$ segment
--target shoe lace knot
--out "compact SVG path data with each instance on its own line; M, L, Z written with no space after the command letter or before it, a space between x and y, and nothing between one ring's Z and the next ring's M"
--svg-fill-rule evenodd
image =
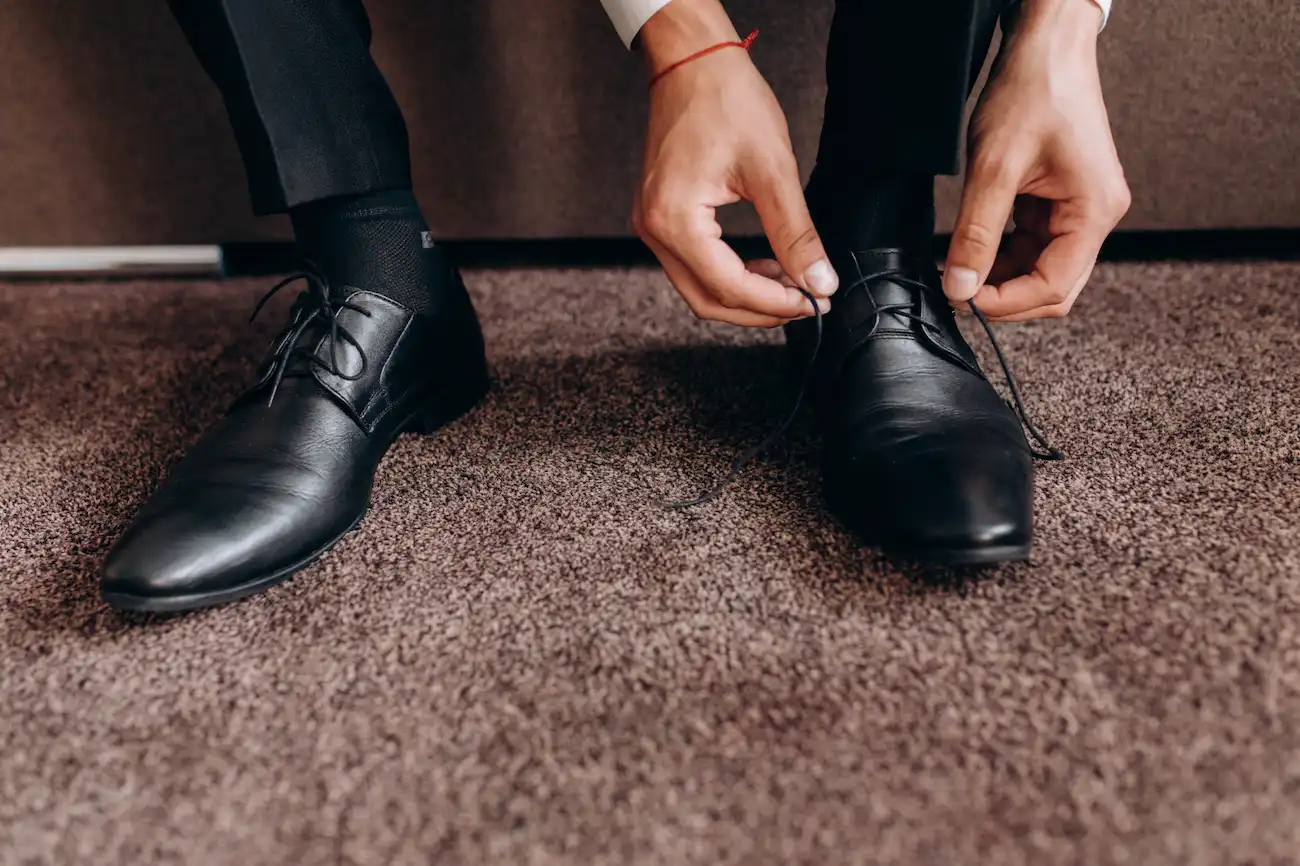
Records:
M328 278L320 268L310 261L304 261L302 269L287 276L268 290L256 304L249 319L250 323L255 320L268 301L283 289L296 282L304 282L306 287L294 302L289 322L273 341L274 349L271 359L273 378L267 402L271 406L284 378L289 375L296 362L304 361L308 369L321 369L345 380L354 381L364 376L368 362L364 349L350 331L338 322L338 314L347 309L369 318L373 314L364 307L333 295ZM325 336L329 349L327 358L321 357L317 347L298 345L302 337L314 323L328 324ZM357 353L360 363L358 371L349 375L339 364L338 348L340 341L350 344Z

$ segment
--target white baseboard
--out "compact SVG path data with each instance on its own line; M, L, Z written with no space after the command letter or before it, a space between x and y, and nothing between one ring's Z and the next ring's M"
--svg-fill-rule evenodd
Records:
M219 245L165 246L67 247L0 247L0 277L157 276L220 276L222 272L222 251Z

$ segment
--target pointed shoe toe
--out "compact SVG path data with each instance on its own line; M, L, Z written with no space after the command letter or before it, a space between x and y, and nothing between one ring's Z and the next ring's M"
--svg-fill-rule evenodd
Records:
M918 448L907 453L866 455L849 465L826 468L826 495L833 512L856 534L893 556L936 565L976 565L1028 559L1032 541L1032 467L1028 452L1005 448L983 448L958 445L935 448Z
M983 373L973 351L962 336L932 263L891 249L839 254L835 266L846 282L820 327L806 319L786 327L794 356L815 365L817 410L824 438L823 471L827 502L844 523L867 541L893 555L934 564L970 565L1027 559L1032 544L1033 452L1026 438L1022 419L1052 460L1058 457L1026 419L1015 387L1016 409L1005 403ZM1008 382L1014 382L999 351Z

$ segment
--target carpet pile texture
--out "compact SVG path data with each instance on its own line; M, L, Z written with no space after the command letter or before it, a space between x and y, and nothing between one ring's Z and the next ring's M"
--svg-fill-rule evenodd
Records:
M1038 466L1038 542L1031 562L977 574L924 574L861 547L828 516L819 498L816 430L808 417L719 501L695 512L664 512L657 502L697 491L782 417L791 396L779 334L712 327L692 320L660 274L647 270L473 272L467 276L485 323L497 387L481 407L434 438L404 437L382 465L371 512L359 531L295 580L242 604L165 619L116 615L98 601L95 570L113 539L169 465L241 389L277 322L241 323L266 281L0 284L0 864L376 864L1170 864L1279 866L1300 860L1300 263L1104 265L1069 319L998 329L1036 418L1070 460Z

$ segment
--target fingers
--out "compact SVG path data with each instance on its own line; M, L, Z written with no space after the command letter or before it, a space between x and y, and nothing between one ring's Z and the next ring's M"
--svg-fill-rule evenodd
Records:
M797 297L799 302L792 315L770 315L748 309L728 307L718 302L695 276L689 267L652 237L646 237L645 241L660 262L670 281L696 317L704 320L717 321L745 327L771 328L780 326L793 319L805 317L814 314L808 302L793 288L756 273L750 275L755 279L768 281L781 293Z
M1090 276L1105 236L1105 232L1079 231L1064 234L1054 239L1044 248L1031 273L1013 278L999 285L985 285L974 298L975 303L988 318L1004 321L1020 321L1028 319L1063 316L1067 314Z
M1121 181L1118 192L1104 195L1095 192L1086 198L1053 201L1032 196L1021 196L1016 205L1016 229L1003 245L992 272L973 300L990 319L1012 321L1064 316L1069 313L1091 274L1104 240L1128 208L1128 191Z
M1039 257L1046 246L1051 240L1050 236L1045 237L1031 226L1018 222L1014 230L1004 238L1002 246L998 253L993 266L985 281L985 285L999 285L1016 277L1031 273Z
M773 259L758 259L745 262L746 269L760 275L776 281L787 287L794 288L797 284L786 273L780 263Z
M642 219L637 221L639 234L657 256L675 287L698 317L744 325L768 327L813 314L812 307L799 291L767 276L748 270L738 255L723 240L711 207L701 206L686 210L657 207L653 203L644 208ZM671 201L695 201L700 197L680 194L667 197ZM829 302L820 301L823 312L829 309Z
M746 193L755 206L770 244L783 271L795 284L820 297L829 297L839 287L839 281L813 223L803 193L794 156L790 154L787 159L784 154L760 170L752 171L741 179Z
M962 303L974 297L987 280L996 259L1003 232L1011 215L1021 177L1008 163L977 159L972 162L963 192L961 207L951 240L943 281L945 293L953 303Z

